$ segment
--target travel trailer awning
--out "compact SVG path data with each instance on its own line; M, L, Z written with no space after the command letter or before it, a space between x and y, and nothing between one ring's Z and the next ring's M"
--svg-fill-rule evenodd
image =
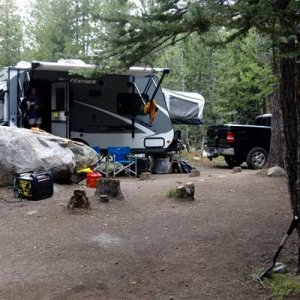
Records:
M201 94L188 92L174 91L167 89L163 89L163 91L169 111L171 120L175 124L190 124L194 125L203 124L203 112L205 100Z
M68 72L77 69L88 70L92 71L96 69L96 65L91 64L87 64L81 60L73 59L75 60L70 59L66 60L60 60L57 62L52 62L34 61L30 62L24 61L19 62L15 67L18 69L23 69L28 70L32 69L42 71L57 71ZM148 76L155 73L162 73L169 69L161 68L139 67L132 66L126 71L119 75L126 75L130 76L141 77Z

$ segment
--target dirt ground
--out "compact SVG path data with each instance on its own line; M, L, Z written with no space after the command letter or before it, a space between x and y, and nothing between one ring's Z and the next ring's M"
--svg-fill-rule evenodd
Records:
M92 209L86 213L82 212L71 214L65 207L75 188L85 189L88 195L92 197L94 191L81 185L55 185L55 197L39 201L25 201L13 204L0 201L1 251L0 286L0 299L175 299L266 299L268 293L263 287L252 280L251 275L256 269L269 265L270 260L291 219L291 215L285 178L271 178L258 176L255 171L244 168L242 173L232 174L230 169L222 165L209 164L200 165L201 177L189 178L187 174L155 175L153 180L143 181L133 178L121 178L121 187L126 200L101 203L94 199L90 202ZM188 181L194 181L196 188L196 201L181 201L167 198L166 194L170 188ZM291 238L281 256L288 257L292 263L296 253L295 238ZM12 190L3 187L0 191L1 196L11 200Z

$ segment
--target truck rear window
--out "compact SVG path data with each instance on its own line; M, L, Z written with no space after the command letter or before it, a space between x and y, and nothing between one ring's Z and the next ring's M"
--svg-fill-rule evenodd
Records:
M259 117L255 119L255 121L254 125L261 126L271 126L271 117L269 116L267 117Z

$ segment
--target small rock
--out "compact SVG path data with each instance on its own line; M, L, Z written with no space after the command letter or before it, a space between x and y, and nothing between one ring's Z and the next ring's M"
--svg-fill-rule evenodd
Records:
M99 197L101 202L108 203L109 201L109 199L108 195L100 195Z
M277 262L275 265L274 270L273 268L274 273L287 273L288 271L287 265L280 262Z
M60 203L60 206L64 206L64 203Z
M240 167L234 167L232 170L233 175L235 173L237 173L242 172L242 168Z
M196 156L192 158L194 159L192 160L199 161L202 159L200 157Z
M191 169L191 174L190 172L189 177L199 177L200 175L200 171L196 169Z
M132 281L131 283L132 285L136 285L136 281Z
M151 178L151 173L149 172L142 172L140 175L140 180L150 180Z
M270 168L268 171L268 176L271 177L282 177L286 176L286 171L282 168L278 166L277 166Z
M29 215L34 215L38 214L38 210L35 209L35 210L30 211L26 214Z
M264 177L268 176L268 169L261 169L257 171L256 174Z

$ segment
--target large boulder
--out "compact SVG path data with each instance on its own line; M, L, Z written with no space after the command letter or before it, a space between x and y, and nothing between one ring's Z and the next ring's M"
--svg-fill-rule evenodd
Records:
M27 172L31 170L35 172L51 171L55 181L66 181L70 180L72 173L79 169L89 167L96 164L98 160L96 152L91 148L81 143L72 141L67 139L55 136L45 132L13 127L8 127L0 126L0 186L12 184L15 173Z

